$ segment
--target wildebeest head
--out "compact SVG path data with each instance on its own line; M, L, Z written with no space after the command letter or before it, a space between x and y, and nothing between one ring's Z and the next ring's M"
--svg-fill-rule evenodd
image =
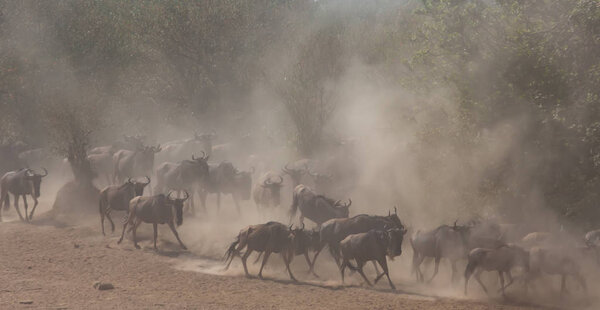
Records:
M391 225L389 228L398 228L406 232L406 228L404 226L401 222L397 214L397 208L398 207L394 206L394 214L392 214L390 210L388 213L388 217L387 215L386 220L388 220Z
M288 175L289 175L293 182L295 188L298 184L300 184L302 176L306 173L307 169L305 168L296 169L288 167L290 163L287 163L282 170L282 172Z
M41 183L42 178L48 175L48 171L44 168L41 168L44 170L44 174L40 174L36 173L31 169L27 169L25 172L26 179L29 181L32 187L32 192L31 194L36 198L40 197L40 193Z
M336 201L334 205L337 206L340 211L341 211L339 215L342 215L339 217L348 218L349 216L349 208L352 204L352 200L351 199L347 199L350 201L347 203L342 203L340 200Z
M186 196L184 197L186 198L171 198L171 193L173 192L169 192L166 198L167 198L167 203L175 209L176 215L176 223L178 226L182 225L183 219L183 209L184 203L189 197L188 191L184 191Z
M282 176L278 176L280 180L278 181L280 182L272 182L270 178L270 177L263 181L262 185L261 186L270 190L271 192L271 196L275 205L279 205L280 203L280 190L282 186L283 180Z
M204 176L205 180L208 177L209 173L209 167L208 162L207 162L210 156L206 155L206 154L203 150L202 152L202 156L200 157L195 157L195 155L192 155L192 161L194 164L196 172L200 175Z
M132 181L130 177L127 182L133 185L134 186L135 196L142 196L144 191L144 189L150 182L151 181L149 177L147 175L146 177L147 181L145 182L141 182L133 180Z
M402 252L402 246L403 238L407 230L396 228L388 229L386 231L388 235L388 246L387 251L388 255L392 260L396 256L400 256Z
M298 255L304 253L307 248L308 250L311 246L311 236L309 235L309 231L304 230L304 225L303 223L302 227L292 228L292 226L290 226L290 230L293 232L294 236L294 244L295 254Z

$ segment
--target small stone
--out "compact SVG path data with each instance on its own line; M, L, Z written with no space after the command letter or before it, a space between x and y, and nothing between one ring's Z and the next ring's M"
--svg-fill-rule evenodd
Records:
M32 266L28 266L27 269L32 269Z
M79 245L75 243L74 246L74 248L79 248L80 246Z
M114 286L110 283L101 283L103 282L96 281L95 283L94 281L93 287L99 290L107 290L114 289Z
M31 300L22 300L24 301L19 301L20 304L33 304L33 301Z

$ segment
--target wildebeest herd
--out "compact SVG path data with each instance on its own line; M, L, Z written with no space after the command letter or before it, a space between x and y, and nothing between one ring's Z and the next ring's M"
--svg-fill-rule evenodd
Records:
M344 283L346 269L357 272L368 285L372 285L364 270L365 264L371 261L376 271L375 284L385 275L391 288L396 289L390 275L388 261L402 254L407 227L400 219L396 207L385 216L364 214L350 216L351 199L346 197L347 202L333 198L335 179L331 173L314 173L306 159L283 165L280 171L257 171L253 166L242 172L226 159L216 163L208 162L215 150L232 150L232 145L211 145L217 134L211 133L155 146L146 146L139 137L126 136L122 141L90 149L88 159L100 182L106 183L106 187L100 192L98 203L102 235L105 234L104 220L108 219L113 233L116 227L110 215L114 211L126 212L119 244L127 231L131 231L134 245L139 248L135 232L141 223L151 223L153 227L153 242L156 250L158 224L167 224L182 248L187 249L177 233L176 226L182 225L186 207L191 214L207 212L206 199L208 194L217 194L217 208L220 208L221 195L231 195L239 214L241 200L253 199L259 213L280 207L284 177L289 177L292 188L288 224L272 221L242 228L227 249L224 258L227 269L238 256L241 260L245 274L249 276L247 260L253 252L257 252L262 261L258 275L261 279L263 270L271 254L280 254L290 278L296 281L290 264L295 256L304 255L310 273L316 277L315 264L320 253L326 248L338 267ZM589 231L582 239L581 245L573 245L564 233L534 232L519 224L511 224L477 217L461 224L443 225L427 231L414 230L408 238L413 255L411 272L419 283L426 281L421 265L427 259L434 260L434 270L426 282L430 282L436 277L442 258L450 262L452 283L458 279L460 262L467 262L463 273L465 294L472 276L487 294L488 290L480 278L482 271L494 271L498 273L501 293L515 282L523 282L524 288L534 287L536 281L542 274L561 275L561 293L566 292L566 278L573 278L587 295L586 281L582 271L582 264L588 260L600 266L600 230ZM0 199L6 211L10 204L9 193L14 196L14 207L21 221L30 221L38 204L42 179L49 174L44 168L42 172L25 167L4 174L0 180ZM28 215L27 194L33 198L34 206ZM305 229L305 218L314 223L316 229ZM20 212L18 201L22 197L25 213ZM299 224L294 228L295 217L299 212ZM197 211L195 197L199 199L201 209ZM305 176L310 176L311 184L305 184ZM162 161L155 166L155 155ZM146 189L151 195L143 195ZM259 173L254 183L253 176ZM154 178L154 187L149 186Z

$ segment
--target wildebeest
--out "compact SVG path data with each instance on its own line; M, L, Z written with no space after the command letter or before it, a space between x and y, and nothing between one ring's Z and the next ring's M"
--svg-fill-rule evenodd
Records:
M44 174L35 173L32 169L23 169L5 173L0 180L0 202L4 202L4 210L8 209L10 204L9 193L12 193L14 197L14 207L22 221L28 221L32 219L35 210L38 204L38 199L40 196L40 190L42 178L48 175L47 169L43 168ZM27 202L26 195L31 195L34 201L34 205L29 216L27 213L28 206ZM18 207L18 202L20 195L24 201L25 217L24 219Z
M148 146L134 150L136 151L120 150L114 153L113 158L113 166L114 164L113 177L114 183L121 183L125 181L127 177L140 177L153 174L154 162L155 153L161 152L161 148L159 144L158 146Z
M113 154L107 152L102 153L96 153L88 155L87 158L90 163L92 169L96 174L98 178L104 178L107 185L111 185L113 180L112 173L114 168L113 163Z
M212 141L216 138L216 133L204 134L200 134L194 133L194 137L189 139L168 142L163 144L162 150L159 158L165 161L179 161L185 159L191 154L196 154L203 152L209 156L212 154Z
M290 222L292 221L298 209L300 209L300 223L304 224L304 217L305 217L316 223L319 228L324 222L333 218L347 218L349 215L349 208L352 203L351 199L347 204L341 204L339 200L335 201L322 195L318 195L310 188L301 184L296 186L293 193L293 200L290 211Z
M104 222L105 217L108 218L111 225L111 231L114 232L115 226L110 216L111 211L129 211L129 202L135 197L143 195L144 189L150 182L150 178L146 176L147 182L139 182L134 180L128 179L128 181L121 185L109 186L105 188L100 192L99 201L99 208L102 230L102 234L105 235Z
M582 275L580 266L573 256L575 251L571 249L558 247L542 247L536 246L530 249L530 261L529 259L530 272L527 278L527 285L533 285L532 281L538 277L543 273L550 275L561 275L561 295L566 291L566 280L567 276L573 277L579 284L587 295L587 287L585 279Z
M320 235L320 243L312 262L313 269L318 256L325 246L328 246L330 253L338 265L340 265L339 250L339 244L343 239L352 234L364 233L373 229L386 230L394 228L400 229L403 234L406 233L406 229L398 217L395 209L395 214L388 213L388 216L377 216L362 214L349 218L335 218L327 221L321 226Z
M209 156L203 153L202 157L195 157L193 154L191 160L184 160L177 163L166 162L158 166L156 170L156 177L157 183L154 190L158 193L164 192L171 190L182 192L184 190L192 193L200 187L209 176L209 166L207 162ZM190 200L190 203L192 212L194 211L193 194Z
M270 208L279 206L281 201L281 195L280 191L283 183L283 179L280 175L276 175L279 178L279 182L273 182L272 179L275 175L273 172L268 172L254 185L253 192L253 198L258 210L262 208Z
M209 164L209 173L202 187L198 191L203 209L206 209L206 198L209 193L217 194L217 209L220 209L221 194L233 194L233 198L236 206L239 212L239 207L236 195L234 193L235 191L235 178L237 174L237 171L231 162L224 161L217 165L213 164Z
M526 274L529 269L529 253L525 250L515 245L506 245L494 249L478 248L471 250L468 256L468 263L466 267L464 275L465 279L464 294L467 295L467 290L469 278L473 275L486 293L488 293L487 289L480 279L480 275L482 271L498 271L503 296L505 296L505 288L513 283L513 278L511 272L512 269L519 266L523 267ZM508 276L509 282L505 287L504 274Z
M417 231L410 240L413 251L413 255L412 270L416 273L417 281L424 282L424 277L420 269L420 265L426 257L431 257L435 258L435 269L433 274L428 282L431 282L438 273L439 263L442 257L449 259L452 267L452 280L454 280L456 271L456 262L466 256L468 252L468 230L471 228L467 226L460 226L455 223L453 226L443 225L431 231L425 232Z
M308 169L306 166L299 168L290 167L288 162L282 169L283 173L288 175L292 181L292 187L295 188L299 185L301 184L302 176L305 175Z
M143 222L153 224L153 233L154 248L156 251L157 233L157 225L166 223L174 234L182 249L187 250L187 248L180 239L175 227L175 223L174 212L176 218L177 226L181 225L183 221L183 203L189 197L189 193L185 192L186 197L182 198L171 198L171 191L168 195L160 194L153 196L139 196L132 199L129 204L129 212L124 224L122 234L118 242L119 245L122 241L128 224L132 226L132 233L134 245L138 250L141 247L137 244L136 231L139 225Z
M264 252L263 260L258 275L262 280L262 271L271 253L280 253L283 259L290 277L294 282L296 280L292 273L289 265L293 259L295 250L294 243L295 236L294 231L283 224L276 222L267 222L269 223L249 226L241 230L236 239L229 247L225 255L225 261L228 261L226 268L228 268L235 256L240 256L241 251L246 247L246 252L241 257L246 276L249 276L246 262L248 258L253 251Z
M371 230L365 233L353 234L346 237L340 243L342 262L340 266L340 270L342 278L342 282L344 282L344 273L346 267L358 271L368 285L371 286L371 284L365 275L363 271L364 264L369 261L377 261L383 270L383 273L379 274L373 283L377 283L384 274L388 279L391 288L396 289L390 278L389 273L386 256L391 259L402 254L401 250L403 238L405 232L398 228L391 228L386 230ZM353 259L357 262L356 268L349 261Z
M117 140L110 145L100 146L92 148L88 151L88 155L106 153L110 153L111 155L120 150L127 150L134 151L140 148L144 147L143 143L145 139L145 136L139 135L131 136L127 135L123 135L122 139Z

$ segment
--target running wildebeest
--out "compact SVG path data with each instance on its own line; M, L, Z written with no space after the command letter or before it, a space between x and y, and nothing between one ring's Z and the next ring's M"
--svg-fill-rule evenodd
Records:
M113 174L113 179L114 183L122 183L129 177L142 177L146 175L151 175L153 172L155 154L161 151L160 145L156 146L148 146L134 150L136 151L120 150L114 153L113 158L113 163L114 167Z
M526 279L527 285L533 285L532 280L538 278L543 273L550 275L561 275L561 294L566 293L566 280L567 276L571 276L576 280L587 295L587 287L585 279L582 275L580 265L573 256L575 251L572 251L572 249L556 247L543 247L535 246L529 250L530 261L529 259L530 272Z
M487 289L480 279L480 274L484 271L498 271L501 287L502 295L505 296L505 288L509 286L513 283L513 278L511 272L512 268L520 266L523 267L526 274L529 270L529 253L522 248L515 245L506 245L494 249L478 248L471 250L468 256L468 263L466 267L464 275L465 279L464 294L467 295L467 290L469 278L473 275L486 293L488 293ZM505 287L504 274L508 276L509 282Z
M342 282L344 282L344 276L345 268L348 267L353 270L358 271L368 285L372 285L365 275L363 271L364 264L369 261L377 261L384 271L377 276L374 282L376 284L383 275L387 276L391 288L395 291L395 287L390 278L389 273L386 256L393 260L394 256L399 256L402 252L401 248L404 234L403 230L395 228L384 230L371 230L365 233L353 234L346 237L340 243L342 262L340 266L340 270L342 278ZM349 261L354 259L358 265L354 266Z
M321 227L320 234L320 243L312 262L313 270L318 256L325 246L328 246L330 253L338 266L340 266L339 247L340 242L349 235L368 232L373 229L386 230L394 228L398 228L405 235L406 229L398 217L396 208L394 208L395 212L394 214L389 213L388 216L375 216L363 214L357 215L351 218L335 218L325 222Z
M439 263L442 257L449 259L452 267L452 280L455 280L456 268L456 262L466 256L468 252L468 237L469 226L458 226L455 221L454 226L443 225L431 231L425 232L417 231L410 240L413 251L413 255L412 270L416 273L417 281L424 282L424 277L420 269L420 265L426 257L431 257L435 258L435 269L433 274L428 282L431 282L438 273Z
M111 211L129 211L129 202L135 197L143 195L144 189L150 182L150 178L146 177L148 182L142 182L134 181L130 179L122 185L108 186L101 191L99 197L99 209L101 221L102 233L105 236L104 221L105 217L108 218L111 225L111 231L114 232L115 226L110 216Z
M318 195L310 188L300 184L294 189L293 196L293 202L290 211L290 222L292 221L298 209L300 209L300 223L303 224L305 217L316 223L319 228L325 222L333 218L347 218L349 215L349 208L352 203L351 199L347 204L341 204L339 200L335 201L322 195Z
M113 180L112 175L112 171L114 167L113 162L113 154L109 152L102 153L96 153L88 155L87 158L90 163L92 169L96 174L98 178L104 178L107 185L111 185Z
M171 191L168 195L160 194L153 196L147 196L145 197L139 196L132 199L129 204L129 212L123 226L122 234L118 242L119 245L122 241L128 224L132 226L132 233L134 245L138 250L141 247L137 244L136 231L139 225L143 222L153 224L153 233L154 248L156 251L157 233L157 224L167 224L175 236L182 249L187 250L187 248L180 239L175 227L175 218L178 227L183 223L183 204L185 200L189 198L189 194L185 192L186 197L182 198L171 198Z
M263 224L249 226L241 230L236 239L229 247L225 255L225 261L228 261L226 268L227 269L235 257L240 255L246 276L250 276L248 272L246 261L249 256L253 251L264 252L263 260L258 274L259 278L263 279L262 272L265 265L271 253L280 253L285 264L290 277L293 281L297 281L293 275L289 266L294 256L295 249L294 244L295 236L294 231L283 224L276 222L270 222ZM246 247L246 252L242 255L239 254Z
M169 163L171 162L162 163L156 170L156 177L157 183L154 190L157 193L165 192L169 190L178 191L178 192L187 191L192 193L198 189L206 180L209 176L209 166L207 162L209 157L205 153L200 157L196 157L192 154L192 160L184 160L177 163ZM194 208L193 193L189 200L191 211L194 212Z
M48 175L47 169L43 168L44 174L35 173L32 169L24 169L8 172L1 177L0 182L0 202L4 203L4 208L5 210L9 208L10 202L9 193L12 193L14 197L14 205L19 217L22 221L30 221L33 217L34 212L38 204L38 199L40 196L40 190L42 178ZM28 206L27 202L26 195L31 195L34 201L34 205L29 216L27 213ZM20 195L24 201L25 217L24 219L18 207L18 202Z
M263 208L269 208L276 207L280 205L281 197L280 191L283 183L283 178L279 175L275 175L279 178L279 182L273 182L271 179L275 174L271 172L267 172L254 186L253 193L253 198L258 210L260 210Z

